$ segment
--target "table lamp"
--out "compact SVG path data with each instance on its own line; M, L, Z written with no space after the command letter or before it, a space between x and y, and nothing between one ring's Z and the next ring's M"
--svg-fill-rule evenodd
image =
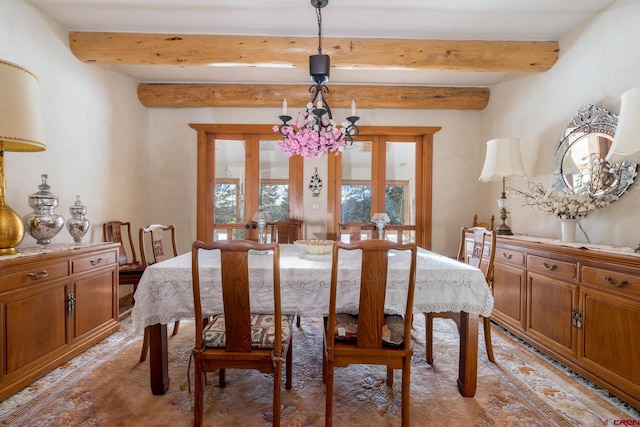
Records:
M502 181L502 190L501 197L496 201L501 210L501 215L502 223L495 228L496 234L501 235L512 235L513 233L506 223L508 202L506 198L506 179L518 179L526 176L522 163L520 151L519 139L515 138L498 138L487 141L487 150L483 168L479 180L485 182L500 180Z
M374 213L373 217L372 217L371 221L375 223L378 230L378 239L382 239L383 230L386 224L390 222L390 220L389 216L385 213Z
M266 243L265 242L264 233L264 229L269 219L269 216L264 212L259 210L253 215L252 220L256 222L257 222L259 230L259 238L258 242L262 244Z
M606 160L611 164L615 164L627 161L635 164L634 167L640 164L640 86L626 91L621 98L621 107L617 126L612 145L606 156ZM640 254L640 245L634 251Z
M14 249L24 238L24 225L20 216L7 204L4 159L4 153L8 151L18 152L41 151L46 150L43 135L38 87L38 81L35 75L18 65L0 59L0 255L10 255L18 252Z

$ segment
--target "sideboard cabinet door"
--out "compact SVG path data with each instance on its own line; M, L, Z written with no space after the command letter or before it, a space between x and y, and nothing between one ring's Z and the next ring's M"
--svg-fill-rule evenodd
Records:
M524 331L525 321L525 286L526 282L525 277L525 260L523 252L497 243L494 265L494 277L492 286L494 301L494 307L492 313L492 318L500 323L520 331Z
M66 330L66 315L64 309L66 303L67 287L67 281L57 281L44 286L33 287L2 296L0 303L4 308L3 312L4 336L2 343L4 348L2 353L6 355L2 379L6 378L19 377L24 370L34 366L55 354L62 354L68 346Z

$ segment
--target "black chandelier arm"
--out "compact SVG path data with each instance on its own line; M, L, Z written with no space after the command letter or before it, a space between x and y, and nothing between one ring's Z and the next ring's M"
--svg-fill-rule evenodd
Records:
M357 116L350 116L346 118L350 124L343 128L343 132L342 134L346 144L345 144L347 148L351 148L353 145L353 139L359 135L359 128L356 123L361 118Z
M313 94L311 101L312 105L312 111L315 116L319 120L326 114L328 114L329 119L333 119L332 114L330 107L327 102L325 95L329 93L329 88L323 83L317 82L309 87L309 92ZM318 97L322 100L323 108L316 108Z
M291 126L287 123L293 118L291 116L285 115L280 115L279 118L282 122L282 124L278 126L279 132L282 136L287 136L287 133L284 132L284 128L287 128Z

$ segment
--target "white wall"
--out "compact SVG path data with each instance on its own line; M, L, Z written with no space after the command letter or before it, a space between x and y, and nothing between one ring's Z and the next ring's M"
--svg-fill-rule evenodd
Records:
M560 40L560 56L553 68L545 73L516 77L492 86L489 106L481 112L481 133L483 142L494 137L511 136L520 138L528 181L541 182L547 187L553 183L553 156L559 137L582 104L589 103L618 114L620 109L620 97L623 92L640 84L640 3L636 0L619 0L592 20ZM640 205L640 190L635 183L620 200L581 221L592 243L622 246L637 247L640 240L638 224ZM521 200L511 194L510 225L514 233L555 238L560 238L560 223L555 217L521 206ZM499 185L485 184L482 212L487 216L490 212L499 215L495 200L501 190ZM525 190L527 181L514 181L507 185ZM576 236L579 241L587 241L579 230Z
M29 213L28 196L38 191L41 174L48 173L52 193L59 197L59 206L55 211L66 219L70 217L69 209L78 194L88 209L87 217L93 226L84 241L102 241L102 222L117 219L129 219L135 224L142 224L146 219L146 190L147 172L146 152L147 130L146 109L137 101L136 84L132 79L101 67L84 64L74 57L68 46L68 32L25 0L1 0L0 8L0 58L27 68L39 78L44 134L47 150L39 153L5 153L7 202L21 216ZM73 242L65 227L54 239L53 243ZM35 240L27 234L20 246L35 246Z

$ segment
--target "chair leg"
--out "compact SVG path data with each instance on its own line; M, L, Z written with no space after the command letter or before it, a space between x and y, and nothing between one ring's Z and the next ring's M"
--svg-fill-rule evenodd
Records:
M325 368L326 372L326 397L325 420L325 427L331 427L332 425L333 386L334 375L333 370L333 366L328 366Z
M403 427L410 427L410 378L411 360L411 356L403 358L402 381L402 386L401 407L402 415L401 413Z
M201 370L202 367L200 362L196 360L195 383L194 410L194 427L199 427L202 425L203 407L204 386L203 381L203 373Z
M176 321L175 321L173 330L172 335L173 336L177 335L179 329L180 323L180 321L178 320Z
M292 352L293 344L294 343L290 342L288 348L286 358L286 376L285 389L290 390L292 387Z
M490 317L483 317L484 334L486 350L488 358L491 362L495 364L495 359L493 351L491 335L491 326Z
M281 422L281 395L282 379L281 374L282 366L282 362L276 362L276 365L274 369L273 394L273 427L279 427Z
M433 364L433 318L430 313L425 313L425 320L426 340L425 344L426 354L426 360L428 364Z
M299 329L301 325L301 319L299 315L297 315L296 318L296 325Z
M326 383L326 368L327 362L326 347L324 342L323 340L322 359L322 377L323 383L327 384Z
M220 388L224 388L226 386L225 375L225 369L220 368L219 371L219 384Z
M393 369L388 366L387 367L387 374L386 385L390 387L394 386L393 385Z
M141 353L140 357L139 362L144 362L146 359L148 351L149 345L149 335L148 330L149 329L145 328L143 337L143 341Z

